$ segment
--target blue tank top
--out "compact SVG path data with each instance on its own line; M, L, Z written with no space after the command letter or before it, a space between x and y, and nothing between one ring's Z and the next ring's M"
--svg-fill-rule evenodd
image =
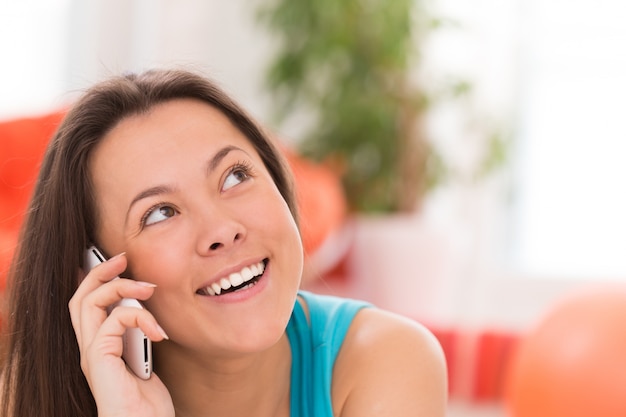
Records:
M335 360L354 317L359 310L371 305L365 302L323 295L318 295L302 291L298 294L304 299L308 308L309 316L308 320L300 300L296 302L294 309L286 330L292 353L290 408L290 417L333 417L331 394L331 385L333 368Z

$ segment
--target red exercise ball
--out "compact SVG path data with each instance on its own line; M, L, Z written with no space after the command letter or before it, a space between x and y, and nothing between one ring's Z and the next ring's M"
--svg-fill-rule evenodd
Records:
M521 341L513 358L505 389L505 399L510 417L626 417L626 285L598 285L573 292L557 303Z

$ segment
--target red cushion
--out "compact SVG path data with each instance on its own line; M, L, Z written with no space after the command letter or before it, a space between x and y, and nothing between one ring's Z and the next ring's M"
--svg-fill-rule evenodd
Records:
M62 119L64 112L60 111L40 116L16 119L0 122L0 287L0 291L4 289L7 268L16 243L17 233L23 219L46 145Z

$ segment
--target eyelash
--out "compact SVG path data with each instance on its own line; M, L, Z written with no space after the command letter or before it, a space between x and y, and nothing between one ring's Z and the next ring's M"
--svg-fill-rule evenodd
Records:
M242 172L244 176L242 182L253 176L254 171L252 165L247 161L239 161L232 166L231 166L226 175L225 178L238 171ZM140 226L142 229L146 227L146 222L149 217L154 211L159 209L164 206L171 206L175 210L176 210L174 206L167 202L162 201L150 207L143 215L140 220Z
M146 227L146 222L150 215L162 207L167 206L172 207L175 211L176 209L171 203L165 202L160 202L156 204L155 204L148 209L141 218L140 221L140 226L142 229Z
M245 177L244 180L246 180L253 176L254 173L252 165L247 161L238 161L228 170L226 175L225 178L228 178L228 176L238 171L241 171Z

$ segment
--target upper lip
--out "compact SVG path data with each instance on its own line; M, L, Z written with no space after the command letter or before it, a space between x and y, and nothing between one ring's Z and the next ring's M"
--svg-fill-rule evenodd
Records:
M243 261L234 266L225 269L216 274L214 278L204 283L195 290L197 291L206 288L210 286L215 283L219 284L220 281L224 278L228 278L231 274L236 273L240 273L245 267L249 267L257 264L261 262L265 262L268 258L258 258L250 260Z

